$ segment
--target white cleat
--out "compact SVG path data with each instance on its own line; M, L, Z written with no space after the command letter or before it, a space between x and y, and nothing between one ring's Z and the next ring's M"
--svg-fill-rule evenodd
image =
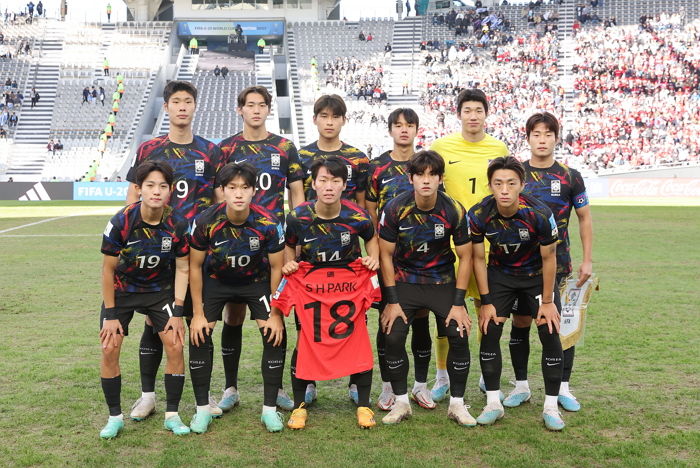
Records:
M437 406L432 397L432 392L426 388L424 388L417 391L412 391L411 395L413 399L417 404L423 408L428 409L433 409Z
M219 409L218 403L214 398L214 397L210 395L209 398L210 413L213 418L219 418L223 415L223 411L220 407Z
M155 399L146 397L147 398L141 397L132 405L130 416L131 420L140 421L145 420L149 416L155 412Z
M450 403L448 410L448 418L453 420L457 422L460 426L471 427L475 427L477 423L476 419L468 412L469 406L465 405L465 404L461 402L459 403Z
M396 401L393 406L392 410L382 418L382 423L389 425L397 424L406 419L409 419L412 415L412 410L410 404L400 401Z
M377 406L380 410L385 411L390 411L393 407L396 401L395 394L391 391L385 391L383 390L379 397L377 402Z
M502 404L498 401L499 402L492 402L486 405L481 413L477 419L478 424L485 425L491 425L504 416L505 412Z

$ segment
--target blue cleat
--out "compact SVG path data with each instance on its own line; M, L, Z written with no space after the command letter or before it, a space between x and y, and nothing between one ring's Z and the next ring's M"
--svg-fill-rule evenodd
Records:
M503 406L511 408L517 407L526 402L530 401L531 397L531 393L529 389L525 389L515 388L510 393L502 402Z
M284 390L280 388L276 401L276 405L282 409L286 411L290 411L294 409L294 402Z
M348 388L348 395L355 405L359 405L359 395L358 391L357 386L356 384L351 384Z
M561 395L561 393L558 397L558 402L561 407L565 410L571 412L576 412L580 410L581 406L577 399L571 394L567 395Z
M314 384L308 384L305 393L305 402L307 406L312 404L317 398L317 392L316 385Z
M480 380L479 384L479 388L481 392L485 394L486 393L486 389L485 384L484 382ZM505 396L503 392L499 390L499 398L502 403L505 400Z
M213 417L211 413L207 410L208 411L198 411L192 419L190 426L191 431L200 434L207 432L208 428L212 421Z
M112 439L116 437L120 433L124 426L123 417L110 416L107 423L100 432L100 438L105 439Z
M238 391L235 387L230 387L223 392L222 399L215 405L223 412L228 412L240 403L240 395ZM218 415L212 414L216 417Z
M274 411L264 411L261 416L261 421L269 432L278 432L282 431L284 426L280 412Z
M476 420L478 424L483 425L491 425L504 416L504 408L500 402L493 402L486 405L481 413Z
M439 402L445 399L449 392L449 381L437 379L431 391L431 395L433 402Z
M559 412L556 408L545 408L542 413L545 426L548 430L555 431L560 431L566 426Z
M164 424L164 428L172 432L176 435L188 435L191 431L189 427L183 423L178 414L165 419Z

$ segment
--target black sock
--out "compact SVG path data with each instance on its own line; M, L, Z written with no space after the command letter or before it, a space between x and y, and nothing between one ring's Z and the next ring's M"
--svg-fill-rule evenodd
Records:
M211 336L204 332L204 342L197 346L190 342L189 347L189 366L191 379L197 406L209 405L209 395L212 367L211 349L213 345Z
M462 337L456 336L448 336L449 348L447 358L447 370L450 380L450 393L452 397L457 397L462 398L465 392L467 379L470 367L470 354L467 335Z
M500 339L502 332L503 324L497 324L490 320L487 329L487 334L483 335L480 344L480 363L485 385L487 391L495 391L500 389L500 380L502 369L502 359L500 347Z
M571 347L563 351L563 367L562 382L569 382L573 366L574 359L575 355L575 346L571 346Z
M372 376L373 372L372 369L361 373L351 374L350 379L351 384L356 384L358 391L358 407L369 407L369 402L371 390Z
M224 322L221 337L221 350L225 375L225 388L234 387L238 388L238 377L239 363L241 354L242 342L242 325L231 326Z
M427 382L428 372L431 359L431 353L432 341L430 333L429 316L421 318L415 318L412 323L412 334L411 347L414 359L415 375L415 381L423 383Z
M140 343L139 358L141 381L142 392L154 392L158 369L162 360L163 350L163 345L158 334L155 331L152 326L145 324Z
M263 342L263 350L261 362L261 371L263 379L264 389L264 406L276 406L278 391L282 384L283 374L286 353L287 337L285 329L282 342L279 346L274 346L268 342L266 337L263 333L263 328L259 328Z
M407 380L409 368L408 356L406 350L406 342L409 326L400 319L397 319L393 322L390 334L385 335L386 355L387 372L391 382L394 394L399 395L403 395L407 393Z
M511 360L516 380L521 381L527 380L528 376L528 364L530 348L529 338L530 326L521 328L513 326L511 330L509 345Z
M542 359L541 363L543 376L545 385L545 395L554 396L558 396L562 379L562 369L563 353L559 335L554 329L552 334L549 333L547 324L538 326L538 332L542 346Z
M294 404L295 408L299 408L301 404L305 402L305 396L306 388L308 384L312 383L312 381L305 380L296 378L295 374L296 370L296 365L298 350L295 348L293 352L292 358L290 366L292 387L293 391L294 400Z
M121 380L121 374L113 378L101 378L101 383L106 402L109 409L110 416L119 416L122 412L120 402Z
M177 412L183 391L185 379L185 374L164 374L164 382L166 394L166 412Z

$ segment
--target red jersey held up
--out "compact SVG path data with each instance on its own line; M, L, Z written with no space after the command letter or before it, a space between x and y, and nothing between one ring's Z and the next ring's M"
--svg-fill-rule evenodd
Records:
M366 323L366 312L372 303L382 300L377 274L367 269L358 259L345 266L320 266L301 261L298 270L291 275L284 277L272 299L271 305L281 310L287 317L293 308L301 325L298 341L296 377L305 380L329 380L369 370L373 367L373 355Z

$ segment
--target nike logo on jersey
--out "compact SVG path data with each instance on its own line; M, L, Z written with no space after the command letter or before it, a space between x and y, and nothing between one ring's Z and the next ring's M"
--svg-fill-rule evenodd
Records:
M409 227L400 226L399 229L401 231L409 230L414 228L416 226L407 226Z
M318 239L319 238L315 238L307 239L305 237L303 241L306 242L311 242Z
M235 164L239 164L248 160L246 159L248 158L240 160L235 160L234 162Z
M448 164L454 164L459 163L464 161L448 161Z
M138 240L134 241L129 241L127 242L127 246L135 244L139 242L141 242L141 240Z
M218 241L213 244L216 246L218 246L223 244L227 242L229 242L229 240L225 240L223 241Z
M382 184L385 184L395 179L395 177L394 177L387 179L383 179L381 180Z
M498 235L498 232L494 232L490 233L486 233L486 236L493 236Z

